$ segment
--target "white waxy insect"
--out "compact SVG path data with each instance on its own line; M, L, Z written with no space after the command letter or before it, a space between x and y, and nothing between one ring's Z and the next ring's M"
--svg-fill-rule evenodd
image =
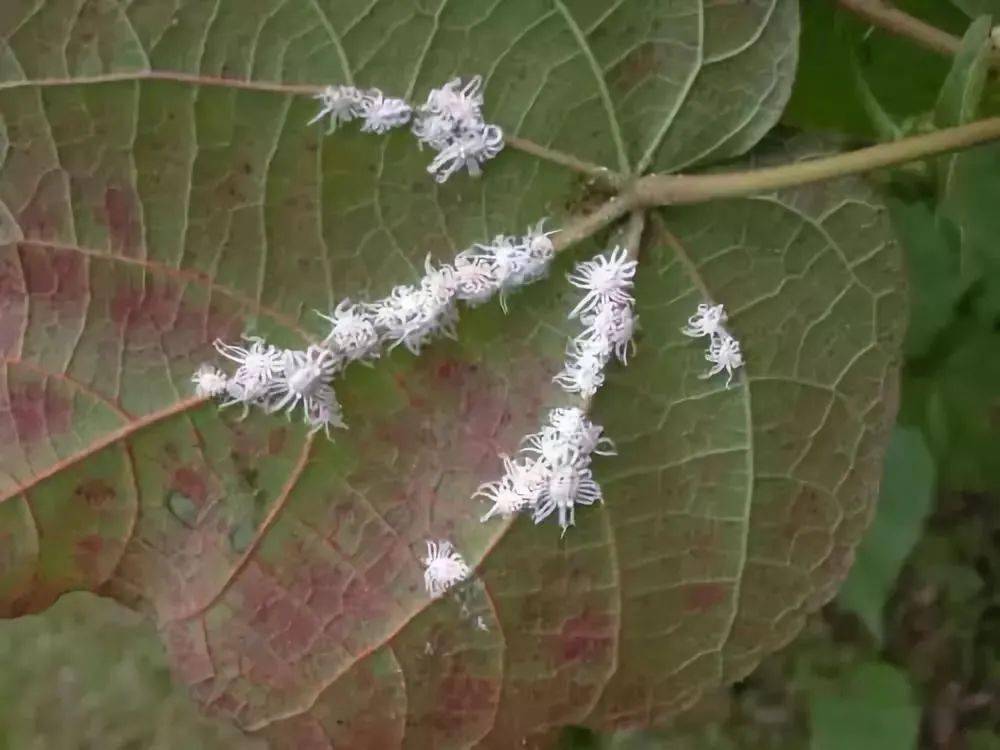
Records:
M462 557L454 548L450 542L445 540L433 541L426 541L427 549L427 556L423 561L425 566L424 579L426 589L432 598L438 598L455 585L466 579L470 574L471 570Z
M250 344L245 347L227 344L218 339L214 342L214 346L221 355L237 363L238 367L232 379L242 384L265 383L269 381L281 370L283 361L283 352L258 337L244 337Z
M704 336L715 338L725 333L723 326L728 319L723 305L698 304L696 313L689 318L687 325L680 330L685 335L696 338Z
M600 301L592 312L581 316L581 322L587 327L577 338L592 342L608 355L613 353L623 364L627 364L628 353L635 348L633 339L636 321L631 305L618 303L613 301Z
M352 86L345 86L327 86L312 98L319 100L321 108L318 114L307 123L311 125L327 117L329 118L328 133L332 133L342 123L348 122L361 115L361 109L365 96L360 90Z
M714 365L700 377L706 379L724 371L728 374L726 385L727 389L730 386L735 370L743 366L744 362L739 341L727 334L723 334L718 337L714 338L705 354L705 359Z
M331 323L331 330L323 342L324 346L329 348L338 356L349 362L376 358L379 354L379 337L374 324L374 315L366 305L352 303L349 299L343 299L329 316L318 313L321 317Z
M198 397L216 397L225 394L227 390L228 378L220 369L206 363L201 365L190 380L195 384L195 392Z
M575 524L575 508L576 504L589 505L602 500L601 488L593 479L590 469L580 466L570 460L553 467L551 474L535 508L533 519L536 524L540 523L555 511L563 534L571 526Z
M285 350L283 357L282 373L269 383L267 389L269 411L279 411L283 409L290 413L300 402L304 404L307 412L313 410L312 404L332 403L334 399L332 387L328 384L336 373L338 365L337 359L330 350L316 346L309 346L307 350Z
M361 128L362 132L368 132L378 134L383 134L389 130L404 125L409 122L412 116L412 109L408 103L399 98L387 97L378 89L372 89L366 92L359 106L359 112L364 121Z
M611 301L624 305L631 305L634 301L630 292L636 269L636 260L630 260L626 248L616 247L610 254L597 256L589 261L578 263L573 273L569 274L568 279L573 285L586 291L585 295L569 314L570 319L592 310L602 301Z

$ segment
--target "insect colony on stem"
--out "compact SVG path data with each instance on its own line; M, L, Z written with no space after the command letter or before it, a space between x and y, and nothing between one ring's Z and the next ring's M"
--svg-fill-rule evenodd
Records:
M545 277L556 249L543 219L520 236L503 235L460 251L450 263L435 263L427 256L424 276L415 283L396 285L385 298L373 301L341 300L329 314L318 313L331 327L321 343L302 350L279 349L259 337L246 337L243 345L215 341L218 354L237 365L231 376L210 364L203 364L192 376L197 396L219 399L221 407L241 405L244 418L252 406L290 415L299 409L310 433L347 427L332 382L351 362L369 363L401 344L417 356L428 341L442 336L456 338L460 303L471 308L497 296L505 313L510 292ZM591 472L592 455L615 455L615 446L588 417L589 404L605 380L605 369L613 359L627 365L637 324L632 293L637 264L629 248L616 248L577 264L567 279L584 294L567 316L584 327L567 345L567 360L553 381L582 400L579 406L552 408L540 430L523 438L518 457L499 456L504 470L498 480L482 484L473 495L492 503L481 522L528 512L537 525L554 514L564 534L575 522L575 506L603 502L602 490ZM482 78L477 76L464 83L459 77L430 92L424 104L416 107L377 90L343 85L326 87L315 96L321 108L310 124L328 120L328 133L353 120L362 120L361 131L379 134L409 124L419 144L438 152L426 169L441 183L463 169L478 177L485 162L496 157L504 147L503 131L483 118ZM712 366L702 377L726 372L728 388L735 370L744 365L739 343L724 327L727 318L723 305L701 304L682 331L685 335L710 339L705 356ZM449 540L427 540L424 579L428 594L435 599L471 575L472 570Z

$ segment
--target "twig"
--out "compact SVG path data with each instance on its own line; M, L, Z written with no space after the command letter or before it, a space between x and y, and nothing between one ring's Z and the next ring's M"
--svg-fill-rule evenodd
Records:
M945 55L952 55L956 53L961 43L961 39L933 25L900 10L885 0L834 0L843 8L890 33L908 38L927 49ZM1000 68L1000 53L994 51L991 56L991 66Z
M526 139L515 136L505 135L505 143L512 148L538 157L562 166L587 176L606 187L613 189L618 189L622 187L626 180L624 176L606 167L594 163L579 159L575 156L551 149Z
M832 156L806 160L790 164L747 171L698 175L647 175L622 192L620 197L629 208L692 203L751 194L867 172L1000 139L1000 116L968 124Z

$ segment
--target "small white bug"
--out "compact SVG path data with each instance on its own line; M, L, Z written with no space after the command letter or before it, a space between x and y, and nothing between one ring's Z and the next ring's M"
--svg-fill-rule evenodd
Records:
M427 540L427 556L423 561L425 566L424 579L426 589L432 598L439 598L449 589L464 580L470 575L471 571L461 555L456 551L451 543L445 540L433 541Z
M226 393L228 381L228 377L219 369L207 363L201 365L190 380L195 384L195 392L198 397L216 397Z
M214 346L221 355L237 363L238 367L232 379L242 384L265 383L269 381L282 369L283 355L281 351L258 337L243 337L250 342L249 347L244 347L227 344L218 339L214 342Z
M412 116L412 109L403 99L387 97L378 89L370 89L365 95L360 103L359 112L364 121L361 131L379 134L383 134L391 129L404 125L409 122Z
M327 86L312 98L319 100L321 108L318 114L308 122L309 126L328 116L330 121L327 133L333 133L339 124L353 120L360 115L364 94L353 86Z
M504 476L498 480L480 485L473 497L482 496L494 504L481 518L481 522L485 522L495 516L507 518L525 508L528 504L528 498L516 491L510 477Z
M733 337L725 333L713 339L704 357L713 364L709 371L699 377L705 379L709 378L720 372L725 371L728 375L726 387L730 386L735 369L742 367L744 363L739 342Z
M317 312L318 315L332 324L330 332L324 340L323 345L332 349L335 353L347 361L373 359L379 356L379 337L374 324L374 315L365 305L352 303L349 299L343 299L329 316Z
M623 364L627 364L628 353L635 348L633 338L636 322L631 305L618 303L610 300L604 300L599 302L592 312L581 316L581 322L587 327L577 338L593 342L609 355L613 352Z
M590 469L568 461L553 467L548 483L542 492L535 508L533 519L536 524L540 523L554 511L558 512L558 521L564 535L569 526L575 525L575 504L590 505L603 499L600 487L593 479Z
M330 350L310 345L306 351L286 350L283 356L282 374L267 385L268 410L273 412L285 409L288 414L302 401L307 413L319 410L319 404L330 404L334 402L334 394L329 382L337 372L338 364L336 357Z
M594 309L600 301L613 301L623 305L631 305L634 301L628 290L631 288L636 268L636 261L630 260L626 248L617 247L608 255L599 255L589 261L578 263L572 273L567 276L571 284L586 291L585 295L569 314L570 319Z
M698 304L696 314L688 318L688 325L680 329L684 335L696 338L704 336L715 338L725 333L723 326L728 317L722 304L715 305L705 304Z
M437 182L442 183L464 167L472 177L479 177L482 172L481 165L486 161L494 158L503 150L504 142L502 130L497 125L486 125L480 130L471 130L457 134L452 139L438 154L427 168L428 172L434 175Z
M454 260L454 276L456 297L470 306L475 306L489 299L498 289L499 285L493 265L489 258L475 254L469 250L464 250L457 254Z
M592 423L581 409L575 407L551 409L549 413L549 425L561 438L575 446L581 455L588 456L593 453L607 456L616 454L616 449L610 438L602 437L603 427Z

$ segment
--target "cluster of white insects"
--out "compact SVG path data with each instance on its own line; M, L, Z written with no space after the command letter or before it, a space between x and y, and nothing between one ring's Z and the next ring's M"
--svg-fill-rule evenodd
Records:
M695 315L691 316L686 327L681 329L684 334L694 338L709 337L709 344L705 352L705 358L713 366L701 377L708 378L724 371L727 373L727 388L731 383L734 371L743 366L743 359L739 341L728 332L724 326L728 318L723 305L699 304Z
M536 525L556 512L563 535L575 522L575 507L602 501L601 487L594 480L590 466L593 454L612 455L615 451L613 443L602 435L603 427L591 423L582 407L553 408L540 431L524 437L520 458L501 457L505 473L496 481L482 485L476 493L494 504L482 518L484 522L495 516L508 517L520 511L530 511ZM584 296L569 314L570 319L579 318L585 329L568 343L566 366L553 379L565 389L589 401L604 382L604 369L613 356L626 363L635 330L634 299L631 293L636 264L625 249L616 248L610 252L578 264L569 278L570 283L584 291Z
M464 167L472 176L478 176L484 162L497 156L504 147L503 133L499 126L486 123L482 115L483 97L481 76L475 76L465 83L458 77L429 92L425 104L415 108L402 99L385 96L379 89L360 89L347 85L329 86L314 97L320 101L321 108L310 124L329 118L329 132L333 132L339 124L357 119L362 119L361 131L380 134L409 123L421 147L427 145L438 153L427 169L441 183Z
M455 338L458 319L458 301L473 307L497 294L505 307L508 292L543 277L554 254L551 232L545 232L543 220L519 237L499 235L490 243L475 245L458 253L451 264L433 264L429 257L425 260L425 274L417 283L396 285L386 297L372 302L356 302L345 298L328 314L318 314L329 323L329 331L320 344L302 350L281 349L258 337L248 338L244 346L215 341L217 352L237 365L234 374L227 375L212 365L202 365L192 378L198 396L219 398L223 407L242 404L245 416L252 405L270 412L284 411L289 415L301 405L304 421L312 432L323 430L329 438L331 428L345 428L345 422L331 381L352 362L368 363L400 344L416 355L427 341L441 335Z
M372 302L341 301L329 314L318 313L330 326L322 343L299 350L277 348L259 337L247 337L241 346L216 340L215 349L237 367L228 375L211 364L203 364L192 377L198 397L218 398L222 407L242 405L244 418L253 406L290 415L300 406L310 433L347 427L331 381L352 362L368 363L400 344L417 356L426 342L438 336L456 337L459 301L471 308L496 295L506 313L508 293L545 276L556 249L542 220L521 236L498 235L491 243L477 244L458 253L451 263L436 264L427 256L424 275L417 283L396 285L386 297ZM604 383L606 367L613 358L627 365L636 326L632 290L637 264L626 249L618 248L577 265L567 279L585 293L568 316L581 322L583 330L568 343L566 365L552 380L582 400L582 405L552 408L540 430L523 438L519 457L500 456L505 471L498 480L481 485L472 497L483 497L493 504L480 521L529 511L536 525L555 513L563 534L575 523L575 507L603 501L602 492L591 471L592 455L615 455L615 446L587 416L589 402ZM362 119L362 131L380 134L409 123L417 140L439 152L428 168L440 183L464 167L474 176L504 147L501 129L482 120L482 79L477 75L465 84L457 78L430 92L425 104L417 108L374 89L361 90L351 86L329 86L317 95L322 108L311 124L328 117L330 133L341 123ZM706 357L713 365L703 378L725 371L728 385L743 361L739 343L723 328L727 318L722 305L701 304L681 332L692 337L709 336ZM424 582L430 596L437 599L473 572L449 540L427 541Z

